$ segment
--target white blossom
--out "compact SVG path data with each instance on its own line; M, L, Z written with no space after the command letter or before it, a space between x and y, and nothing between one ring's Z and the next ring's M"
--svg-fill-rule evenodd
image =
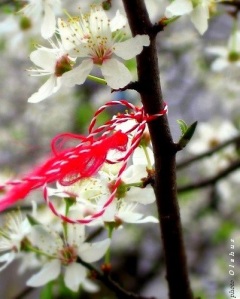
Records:
M238 135L238 131L234 125L230 122L226 120L213 120L212 123L199 123L196 133L190 143L188 144L187 149L189 152L196 155L212 149L224 142ZM237 155L234 145L230 145L217 152L209 157L204 159L201 164L204 169L208 171L208 175L212 175L221 170L227 167L230 163L236 159Z
M240 67L240 31L234 31L232 35L230 37L228 41L227 46L215 46L207 48L207 52L211 54L216 55L217 57L211 65L211 69L217 72L222 71L227 68L233 66Z
M190 15L191 20L195 27L199 32L201 34L205 33L208 27L208 20L210 16L210 12L214 9L215 4L215 0L196 0L198 1L192 0L175 0L166 8L165 15L167 18L171 18L176 16L180 16L188 14Z
M128 60L133 58L141 52L144 46L148 46L150 42L148 35L138 35L123 41L125 37L124 33L119 30L126 24L126 19L118 11L114 18L110 21L102 8L96 8L96 7L91 10L89 14L82 15L78 18L73 18L66 22L60 19L59 18L58 24L59 32L65 48L71 56L82 59L81 63L71 71L63 75L65 85L71 86L84 83L94 66L98 66L101 70L103 76L109 86L115 89L125 87L132 79L132 75L125 65L114 57L119 57L124 60Z
M85 288L93 291L97 288L87 279L87 269L76 261L78 257L85 262L90 263L97 261L101 259L110 245L110 239L106 239L102 241L91 243L84 242L85 238L84 227L83 225L73 225L67 224L67 234L63 240L58 233L47 229L41 225L35 225L33 228L30 239L33 245L37 247L42 252L49 256L50 260L45 263L40 271L32 276L27 282L27 286L38 287L44 285L50 281L56 279L60 274L63 267L64 273L64 281L66 286L74 292L78 291L80 284L85 285Z
M10 15L0 22L0 36L3 41L5 46L8 53L14 54L14 57L25 57L28 55L34 39L35 41L37 36L37 31L36 29L37 25L34 20L27 19L18 15ZM21 51L18 50L21 49Z
M60 41L57 41L59 45L55 45L53 41L49 39L49 41L53 48L48 48L41 46L30 54L30 58L33 63L40 68L34 69L28 69L32 76L49 76L48 80L40 87L38 91L31 96L28 100L28 102L35 103L39 102L45 99L50 96L54 93L58 91L62 84L62 73L69 71L72 67L73 59L65 52Z
M36 22L39 22L41 25L41 34L43 38L47 39L51 37L52 37L55 32L56 26L56 17L55 15L59 13L61 8L61 1L59 0L27 0L28 4L22 9L19 11L21 12L31 19L32 19Z
M6 252L0 256L0 263L4 263L0 268L0 272L7 267L18 255L20 251L22 242L25 237L28 236L31 231L31 226L27 218L22 216L21 212L14 212L6 215L6 222L5 227L0 229L0 251Z
M93 221L90 225L104 224L104 222L121 222L132 223L159 222L154 216L145 216L137 211L140 206L150 204L154 202L155 198L153 190L151 186L146 186L145 188L141 188L142 180L148 176L147 170L147 165L153 165L153 154L150 148L147 148L145 152L141 147L135 150L132 158L133 164L128 167L123 173L121 177L122 182L119 188L123 191L117 191L117 193L111 204L106 207L104 214ZM115 181L122 163L112 164L104 163L103 166L95 177L87 178L81 180L73 185L65 187L58 184L56 189L49 189L48 195L53 197L53 195L62 197L71 196L76 197L76 204L73 209L83 211L83 215L89 215L99 211L109 198L111 194L112 187ZM112 161L112 156L108 158ZM148 153L146 158L146 152Z

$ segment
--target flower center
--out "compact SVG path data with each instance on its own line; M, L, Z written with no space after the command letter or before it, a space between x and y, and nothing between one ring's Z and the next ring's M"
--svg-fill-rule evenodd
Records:
M67 265L76 261L77 260L77 256L76 249L74 246L67 245L61 250L60 250L58 254L62 264L65 265Z
M72 65L71 61L68 56L69 55L65 55L63 56L59 59L57 61L55 67L55 74L57 77L61 77L64 73L70 71L72 69Z
M215 138L211 138L213 139L210 139L208 144L210 149L212 149L219 145L219 140Z
M228 60L231 62L235 62L239 60L240 56L240 53L239 53L235 51L230 51L232 52L229 52L228 56Z
M32 27L32 23L30 19L30 18L24 16L22 17L21 18L19 24L19 26L22 31L26 31L30 29Z

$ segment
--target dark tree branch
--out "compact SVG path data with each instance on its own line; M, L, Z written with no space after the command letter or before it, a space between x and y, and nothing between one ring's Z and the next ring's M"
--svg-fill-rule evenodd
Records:
M78 259L78 262L84 266L89 270L90 270L95 278L100 281L112 291L115 293L117 298L120 299L157 299L153 297L145 297L129 292L128 292L124 289L107 274L102 273L96 269L96 268L89 264L85 262L80 259Z
M235 7L239 9L240 9L240 1L223 1L218 3L229 6Z
M36 288L28 287L27 287L17 295L14 297L12 298L15 299L22 299L33 291L37 289Z
M145 297L129 292L124 289L107 274L102 273L90 264L89 264L78 258L77 262L81 264L89 270L91 271L93 277L104 284L107 287L112 291L113 291L118 299L157 299L153 297ZM13 299L22 299L31 292L35 290L36 290L36 288L28 287L26 287L23 291L14 297Z
M149 129L153 146L155 161L155 181L154 188L159 216L166 266L167 275L166 275L169 288L169 295L170 299L177 299L181 298L188 299L193 299L193 295L190 286L188 274L185 250L183 241L182 230L177 199L176 172L175 158L176 154L176 147L173 142L169 127L167 116L163 116L149 123ZM141 99L146 113L150 114L155 114L164 108L159 76L158 62L155 39L156 34L150 35L151 43L149 47L145 47L141 53L137 57L137 65L139 84L141 87ZM123 2L133 36L140 34L147 34L152 32L153 25L151 23L143 0L123 0Z
M178 187L178 192L180 193L184 192L198 189L203 188L210 185L213 185L221 179L225 177L230 174L236 170L238 170L240 167L240 161L234 161L230 166L225 169L221 171L217 174L211 177L195 183L193 183L183 186Z
M119 91L124 91L129 89L134 90L138 92L140 92L141 85L140 87L139 82L135 81L133 82L131 82L124 87L122 88L117 89L113 89L112 88L111 93Z
M240 135L237 136L231 139L226 141L210 150L207 151L199 155L188 159L184 161L178 163L177 165L177 169L180 169L185 167L206 157L208 157L219 151L224 148L228 146L229 145L234 144L238 146L238 145L240 142Z

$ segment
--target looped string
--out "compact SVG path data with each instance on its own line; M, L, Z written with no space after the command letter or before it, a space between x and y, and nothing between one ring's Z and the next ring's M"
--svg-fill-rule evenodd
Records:
M118 188L121 183L121 177L127 166L128 160L131 155L139 144L147 123L157 118L166 114L168 110L167 104L163 110L156 114L150 115L145 113L143 107L137 107L130 103L124 100L114 101L108 102L97 110L89 126L89 133L88 137L94 137L101 133L101 136L106 136L112 133L113 131L118 130L118 126L130 120L134 120L137 122L127 129L124 133L129 135L132 134L129 147L122 157L114 161L107 159L106 160L107 163L112 163L123 162L121 167L115 180L111 193L109 197L100 210L88 216L83 219L74 220L58 212L50 200L47 192L47 188L45 188L44 197L47 203L54 214L59 217L64 221L71 223L87 224L100 217L103 215L107 207L112 203L115 198L116 193ZM124 106L129 109L134 110L130 113L120 113L115 116L109 121L100 127L94 128L98 117L106 108L110 107L120 105Z
M66 222L72 223L87 224L103 215L107 207L111 204L115 197L118 188L121 183L121 176L127 166L128 160L131 155L139 144L147 123L167 113L167 104L159 113L151 115L147 114L142 107L137 107L125 100L113 101L108 102L97 110L89 126L89 134L87 137L68 133L58 135L52 141L52 149L54 157L48 160L28 176L20 180L12 181L5 184L10 185L13 187L0 202L0 211L24 197L32 190L43 186L44 190L44 198L47 204L54 214ZM51 200L48 193L47 184L58 181L62 186L69 186L84 178L89 178L97 174L104 162L112 164L122 162L122 165L117 175L109 197L100 210L82 219L74 220L58 212ZM132 112L119 113L110 120L98 127L94 128L98 117L106 108L121 105ZM77 146L64 149L65 141L70 139L81 140ZM114 160L110 159L109 150L116 150L122 152L121 157ZM126 128L124 131L121 125L126 124Z

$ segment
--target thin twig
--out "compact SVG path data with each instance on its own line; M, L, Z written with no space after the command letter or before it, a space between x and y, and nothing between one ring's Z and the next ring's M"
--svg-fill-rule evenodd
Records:
M240 160L233 162L230 166L221 171L217 174L213 176L206 179L204 179L195 183L187 184L188 185L178 187L178 192L181 193L188 191L195 190L206 187L206 186L213 185L221 179L227 176L240 168Z
M17 295L14 297L12 298L15 299L22 299L27 295L33 291L37 289L32 287L31 287L27 287Z
M100 281L111 290L115 293L117 298L122 299L157 299L153 297L145 297L129 292L124 289L107 274L104 274L99 271L94 267L92 265L85 262L80 259L78 259L78 262L84 266L93 273L93 275L96 279Z
M240 144L240 135L226 141L210 150L196 156L190 158L178 163L177 165L177 169L180 169L185 167L206 157L208 157L216 153L229 145L234 144L238 145L239 142Z

